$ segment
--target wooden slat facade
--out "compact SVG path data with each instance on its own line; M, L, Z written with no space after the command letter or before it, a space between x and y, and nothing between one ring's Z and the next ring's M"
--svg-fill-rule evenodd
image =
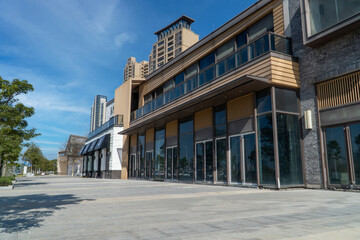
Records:
M358 102L360 101L360 72L356 72L345 76L340 77L335 79L320 83L317 86L317 93L319 110L338 106L351 103Z

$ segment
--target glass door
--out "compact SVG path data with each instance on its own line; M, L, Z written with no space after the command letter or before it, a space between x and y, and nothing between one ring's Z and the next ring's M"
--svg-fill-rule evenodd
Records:
M129 173L130 177L135 177L136 169L136 156L135 154L131 154L130 156L130 160Z
M195 147L195 151L196 167L195 165L196 173L196 180L197 182L201 182L205 181L208 182L212 182L213 180L213 141L211 140L206 140L208 141L196 142Z
M230 136L229 140L230 154L230 164L231 170L230 168L231 179L230 177L232 183L253 184L257 184L256 159L256 152L255 133L249 133L245 134Z
M196 181L199 182L204 181L204 165L205 161L204 146L204 142L203 142L196 143L196 147L195 145L196 151L196 167L195 165L196 173Z
M169 180L173 180L173 181L177 180L177 172L178 168L177 155L177 148L176 146L174 147L168 147L166 153L166 179Z

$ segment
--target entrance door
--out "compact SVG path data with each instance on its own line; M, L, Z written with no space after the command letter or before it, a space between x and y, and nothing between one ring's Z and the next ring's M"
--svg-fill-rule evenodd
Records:
M230 163L231 169L230 168L231 179L230 177L232 183L253 184L257 184L256 159L256 150L255 135L253 132L248 134L243 134L234 136L230 136L229 140L230 152Z
M197 142L195 145L195 151L196 157L195 155L196 164L195 162L196 181L199 182L207 181L209 182L213 181L213 144L212 140L208 140L208 141Z
M325 136L325 148L327 163L328 185L333 186L350 187L350 185L357 187L360 187L360 123L350 124L332 127L325 128L324 132Z
M178 180L177 179L178 172L177 174L178 169L177 152L177 148L176 146L174 147L168 147L166 153L166 179L172 181Z

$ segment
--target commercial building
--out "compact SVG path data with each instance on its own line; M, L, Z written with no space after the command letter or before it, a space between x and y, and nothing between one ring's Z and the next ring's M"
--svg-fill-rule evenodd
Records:
M115 98L107 102L101 102L101 106L104 110L103 116L104 122L94 130L90 132L88 137L85 142L84 146L77 152L82 156L83 168L82 175L87 177L110 178L120 178L121 172L122 144L123 146L122 136L117 133L123 129L123 116L121 115L115 114L115 106L119 104L119 98ZM108 98L104 96L101 96L101 100ZM99 99L97 94L95 100ZM93 111L94 105L92 108L92 113Z
M253 186L274 188L295 187L324 188L340 187L345 188L357 188L360 184L360 62L359 58L360 48L360 4L354 0L339 1L309 0L260 0L193 45L170 62L159 64L157 55L150 59L150 75L136 86L132 86L127 102L131 111L130 122L124 121L124 134L122 178L133 178L200 183ZM158 42L166 39L165 34L154 46L153 53L158 53Z
M176 57L182 52L189 48L199 40L199 35L195 34L191 29L191 25L194 21L194 20L184 15L179 18L167 26L158 31L154 33L157 37L157 42L153 44L153 47L149 56L149 71L150 73L156 70L160 67Z
M68 140L66 146L65 150L61 151L58 152L57 165L57 175L80 176L82 175L83 167L83 160L80 154L79 155L80 148L81 150L84 145L85 141L87 138L82 136L72 135L70 135Z
M90 132L94 131L94 130L102 125L105 121L106 111L106 107L107 97L105 96L100 95L96 95L94 99L93 106L92 104L91 111L90 128Z
M146 61L141 61L140 63L136 62L136 58L132 57L131 57L129 58L128 58L126 66L125 64L124 73L124 77L123 81L125 82L130 78L145 78L149 73L149 63Z

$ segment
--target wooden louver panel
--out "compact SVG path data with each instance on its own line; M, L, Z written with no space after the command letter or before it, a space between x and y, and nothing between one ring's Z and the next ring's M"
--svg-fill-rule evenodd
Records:
M318 84L317 90L318 100L319 109L324 109L346 104L360 101L360 71L352 74Z

